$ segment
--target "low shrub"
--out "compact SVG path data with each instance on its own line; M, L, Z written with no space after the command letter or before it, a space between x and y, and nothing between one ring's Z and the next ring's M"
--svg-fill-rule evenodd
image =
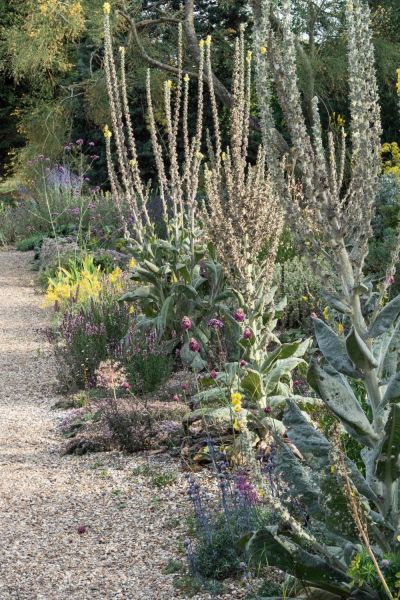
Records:
M46 234L34 233L16 242L16 246L17 250L24 252L34 250L40 247L43 240L46 236Z

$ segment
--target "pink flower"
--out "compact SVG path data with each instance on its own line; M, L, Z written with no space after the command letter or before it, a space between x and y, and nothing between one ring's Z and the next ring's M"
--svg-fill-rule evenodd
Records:
M241 359L239 363L240 368L241 367L244 367L247 363L244 359Z
M314 312L312 312L311 315L310 315L312 319L317 319L318 317L316 313Z
M271 413L272 409L270 406L266 406L264 409L264 413L267 415Z
M213 369L210 373L210 377L213 379L216 379L218 374L216 370Z
M199 352L200 348L200 344L199 343L195 338L191 338L189 342L189 349L194 352Z
M389 286L393 285L393 284L395 281L395 277L392 275L391 275L386 278L386 284Z
M182 383L181 387L183 391L187 391L189 388L188 384L184 383Z
M76 140L76 142L75 143L80 146L82 146L84 142L84 140L80 138L81 139Z
M180 400L180 396L177 394L175 394L172 399L174 400L172 401L179 402Z
M243 309L242 308L238 308L233 315L235 320L238 322L244 322L246 316Z
M84 525L82 524L78 526L77 531L79 535L81 535L87 532L87 527Z
M129 390L130 388L130 384L128 382L124 382L121 384L121 388L125 390Z
M246 327L243 332L243 338L247 340L251 339L253 337L253 333L251 329L252 328Z
M192 328L192 324L191 320L188 316L184 316L181 321L181 325L184 330L186 331Z

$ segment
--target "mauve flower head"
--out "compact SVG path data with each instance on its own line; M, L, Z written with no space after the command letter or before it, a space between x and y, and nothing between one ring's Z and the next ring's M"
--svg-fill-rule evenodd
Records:
M216 370L213 369L210 373L210 377L213 379L216 379L218 374Z
M310 315L312 319L317 319L318 317L318 315L314 312L312 312L311 315Z
M243 332L243 338L249 340L247 339L251 339L253 337L253 333L251 329L252 328L246 327Z
M234 319L238 322L244 322L246 316L243 309L242 308L238 308L234 313Z
M191 338L189 342L189 349L194 352L198 352L200 349L200 345L198 341L194 338Z
M394 285L393 284L395 281L395 277L392 275L391 275L387 277L385 281L388 286Z
M267 415L271 413L272 411L272 410L271 406L266 406L264 409L264 413Z
M79 525L77 529L78 534L81 535L87 532L87 530L86 526L82 524L83 525Z
M96 209L97 207L96 203L89 203L88 205L88 209Z
M94 161L94 160L98 160L100 157L97 155L92 155L91 154L90 159Z
M64 145L64 150L66 151L70 151L72 149L72 145L71 144L68 144Z
M79 215L80 213L80 208L78 207L74 207L69 209L70 213L74 215Z
M246 366L247 362L243 359L241 359L239 363L239 366L242 367Z
M181 388L183 391L187 391L189 388L188 384L184 383L181 384Z
M173 399L172 397L173 401L178 402L180 401L180 398L178 394L174 394Z
M186 331L192 328L192 323L189 317L188 316L184 316L181 321L182 330L183 329Z
M213 318L208 321L208 327L209 327L215 330L219 330L223 328L224 324L223 323L220 319L216 318Z
M129 390L130 388L130 384L126 381L125 381L121 384L121 388L125 390Z
M81 146L84 144L84 140L80 138L79 139L75 141L76 145Z

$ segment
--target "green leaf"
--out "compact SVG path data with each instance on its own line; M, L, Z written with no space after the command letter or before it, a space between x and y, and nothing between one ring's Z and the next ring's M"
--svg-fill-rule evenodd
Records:
M351 308L345 301L338 298L328 293L323 293L323 298L325 299L329 306L330 306L339 312L343 314L351 315L352 314L352 310Z
M151 288L147 286L142 286L144 287L139 287L122 295L119 299L118 297L118 302L128 301L128 302L140 299L148 298L151 294Z
M328 365L323 368L321 368L314 359L310 365L310 369L320 395L322 399L328 407L340 420L348 433L357 440L368 447L374 447L378 438L367 418L351 387L341 373Z
M357 368L363 371L371 370L378 367L378 363L373 355L371 351L356 330L353 327L346 339L346 347L349 357Z
M340 597L347 598L351 595L350 578L346 573L346 568L343 564L343 571L332 566L333 558L329 562L317 554L311 554L283 535L279 535L276 527L266 527L255 532L248 542L246 548L253 562L274 566L296 577L302 582L326 591L338 594Z
M264 377L264 386L266 395L272 394L276 388L280 380L283 376L288 375L295 369L301 365L305 365L306 364L304 360L300 358L296 357L290 357L292 358L281 359L277 361L273 367L268 375Z
M359 373L356 370L346 351L345 345L338 335L327 325L322 320L315 318L314 323L315 333L319 348L326 359L336 370L352 377L359 377Z
M156 319L156 325L159 336L162 337L165 331L168 320L169 315L173 301L174 300L173 296L169 296L164 302L159 315Z
M400 405L396 404L390 404L390 411L386 423L384 431L384 436L380 444L380 450L377 459L375 473L379 480L388 483L395 481L400 476Z
M369 337L373 338L377 337L382 334L390 327L400 314L400 295L399 295L386 305L378 314L369 330L368 335Z
M400 403L400 373L396 373L390 380L383 398L381 404L380 402L379 409L384 407L390 403Z
M241 380L241 385L244 390L250 394L250 396L259 400L264 396L264 391L263 382L261 376L259 372L252 369L248 368L245 374Z
M269 353L267 357L262 366L262 371L265 372L267 371L271 364L275 363L278 359L289 358L293 356L298 357L303 356L309 346L311 341L310 339L305 339L307 340L301 341L301 340L290 343L285 343L281 345L273 351Z

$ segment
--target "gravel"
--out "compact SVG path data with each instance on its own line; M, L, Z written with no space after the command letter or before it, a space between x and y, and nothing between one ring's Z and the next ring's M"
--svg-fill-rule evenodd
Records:
M42 332L49 321L49 314L41 308L42 298L34 289L34 275L30 266L32 254L1 250L0 255L0 600L81 600L90 599L169 600L180 597L173 584L174 575L165 575L164 570L170 560L184 560L178 552L178 545L185 537L186 519L189 509L182 474L177 463L168 457L154 453L126 456L118 452L101 453L83 456L61 456L63 441L55 427L64 413L49 410L57 400L55 370L51 348ZM171 484L161 488L156 487L148 475L142 475L138 467L150 464L153 472L174 471L177 477ZM242 597L232 584L228 598ZM211 597L207 593L194 596L197 600L204 600Z

